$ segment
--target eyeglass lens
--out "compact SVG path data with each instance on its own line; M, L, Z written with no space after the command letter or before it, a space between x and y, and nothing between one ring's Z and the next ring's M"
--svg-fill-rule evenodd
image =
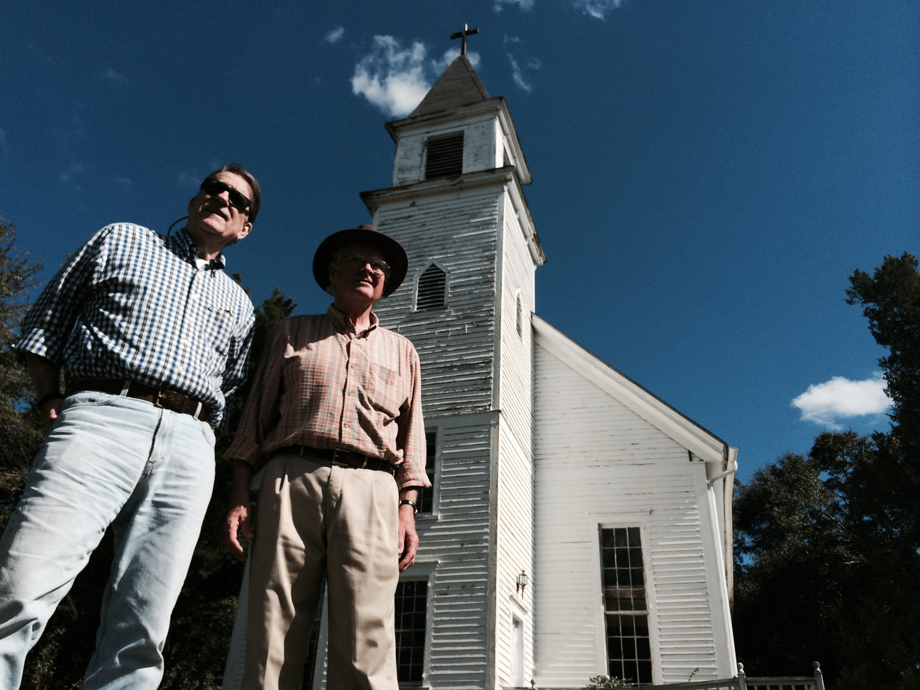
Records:
M380 275L388 275L390 271L390 266L385 262L381 260L373 260L358 254L348 257L348 261L356 268L361 268L369 264L374 272Z
M219 180L212 178L206 178L201 185L201 189L211 196L218 196L227 190L229 203L241 213L245 213L252 203L245 195L229 186Z

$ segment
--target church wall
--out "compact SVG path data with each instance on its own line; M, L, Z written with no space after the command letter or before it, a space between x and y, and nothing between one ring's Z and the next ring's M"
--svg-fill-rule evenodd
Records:
M496 529L496 679L499 686L511 685L513 617L515 612L522 618L524 627L523 666L526 683L532 678L533 658L532 649L533 619L532 589L526 587L522 597L516 590L517 579L522 570L530 577L533 572L533 526L532 401L532 337L531 318L534 295L534 265L510 200L506 198L503 211L500 282L500 368L498 373L500 418L496 512L497 516ZM517 295L522 303L521 334L517 333Z
M730 641L723 640L711 603L713 580L705 557L714 547L706 541L713 539L706 499L704 463L690 461L686 450L540 346L536 345L535 470L536 559L534 576L537 685L576 686L601 673L606 674L603 604L598 526L640 526L647 581L655 683L687 681L696 668L694 681L719 677L721 654Z
M496 420L494 415L474 415L438 419L442 441L438 513L430 517L420 516L417 522L420 539L418 564L435 564L433 577L429 581L429 610L431 637L428 642L428 664L426 685L433 688L485 687L488 661L486 643L487 635L489 539L489 494L492 435ZM405 575L413 576L411 568Z
M429 631L425 685L434 688L485 688L493 674L494 654L489 642L495 614L494 595L490 587L494 554L493 507L491 490L499 414L493 410L496 396L493 362L497 345L496 303L498 235L496 230L501 221L500 190L454 190L435 196L397 200L379 206L374 219L380 230L399 240L408 252L410 271L401 289L378 305L377 313L384 325L410 338L419 352L422 370L423 404L427 429L438 428L441 449L435 514L417 518L420 541L418 565L429 568ZM432 261L447 272L448 298L447 307L414 312L416 279ZM412 568L403 577L415 578Z
M493 402L493 358L496 338L494 293L497 279L495 255L497 250L496 228L499 209L496 191L477 189L384 205L374 214L379 230L392 236L402 243L408 253L410 270L402 286L392 295L379 303L376 311L382 323L411 339L421 357L424 409L426 417L489 411ZM420 274L433 260L448 273L448 300L446 308L414 311L416 282Z

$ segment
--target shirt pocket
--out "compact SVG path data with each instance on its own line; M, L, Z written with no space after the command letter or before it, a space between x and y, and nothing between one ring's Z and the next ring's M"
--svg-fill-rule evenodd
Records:
M406 400L405 383L400 376L398 371L379 364L370 364L367 386L369 398L373 407L391 418L397 417L403 404Z
M204 313L205 330L203 334L205 342L210 342L212 350L221 358L225 358L229 353L233 330L234 316L232 310L225 306L218 304L210 304L205 306Z

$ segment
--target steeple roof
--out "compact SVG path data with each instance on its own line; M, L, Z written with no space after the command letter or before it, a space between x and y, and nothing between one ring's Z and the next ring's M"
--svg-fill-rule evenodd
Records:
M416 109L409 115L408 119L489 100L489 95L466 55L461 55L452 63L431 89Z

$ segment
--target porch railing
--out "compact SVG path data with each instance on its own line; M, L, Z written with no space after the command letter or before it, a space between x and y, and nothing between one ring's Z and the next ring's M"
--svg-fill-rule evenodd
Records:
M738 663L738 675L733 678L704 681L697 681L649 686L641 686L640 690L826 690L819 662L813 662L814 672L812 676L778 677L747 677L744 671L743 664ZM583 690L583 688L553 688L536 686L532 684L529 688L506 687L505 690Z

